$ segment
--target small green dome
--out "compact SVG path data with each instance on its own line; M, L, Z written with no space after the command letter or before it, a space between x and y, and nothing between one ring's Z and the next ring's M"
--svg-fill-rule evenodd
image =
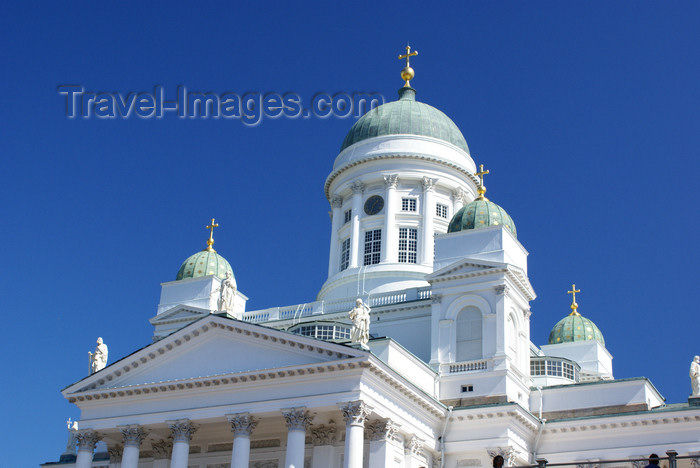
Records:
M183 262L177 274L176 280L180 280L188 278L196 278L211 275L215 275L222 279L226 278L226 273L230 271L233 278L233 271L228 261L212 249L210 250L206 249L192 255Z
M601 332L594 322L575 312L561 319L553 328L550 333L549 340L549 344L595 340L599 341L605 347L604 337Z
M351 128L342 144L341 151L360 141L379 136L407 134L432 137L451 143L469 154L469 150L466 140L455 123L441 111L429 105L415 100L415 89L407 87L399 89L399 100L386 103L371 110L361 117Z
M505 210L495 203L490 201L486 198L480 197L461 208L453 217L448 228L448 233L474 229L479 229L497 225L504 225L517 239L517 233L515 225L512 219Z

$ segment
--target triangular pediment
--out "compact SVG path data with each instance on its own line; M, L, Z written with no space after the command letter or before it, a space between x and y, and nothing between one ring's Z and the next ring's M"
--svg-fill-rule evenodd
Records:
M104 369L66 388L63 392L66 396L87 391L114 389L209 378L213 376L231 376L283 369L287 370L331 362L349 360L360 357L366 357L369 353L346 346L326 342L225 317L210 314L172 334L108 366Z
M210 314L211 310L184 305L179 305L172 308L153 317L149 320L152 325L162 324L164 323L196 319Z
M443 281L455 278L462 278L472 276L479 276L506 271L507 265L500 263L481 261L483 260L465 259L462 258L454 263L446 266L426 276L426 280L430 282Z

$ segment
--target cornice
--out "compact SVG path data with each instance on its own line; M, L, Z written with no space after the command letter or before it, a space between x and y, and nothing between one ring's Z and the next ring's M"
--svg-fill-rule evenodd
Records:
M491 275L504 274L510 279L515 287L529 300L534 300L536 296L529 281L520 268L509 265L502 266L498 266L473 262L463 262L428 279L431 284L462 279L468 279ZM467 271L460 273L453 273L465 267L475 267L481 269L473 271Z
M342 173L358 165L371 161L386 159L401 159L405 158L423 160L437 163L456 170L467 176L477 187L480 183L479 179L473 174L463 167L456 164L447 162L443 159L432 156L406 153L395 153L393 154L384 154L366 157L356 161L351 162L332 172L327 178L324 187L324 192L327 198L330 202L330 194L329 189L332 182Z
M456 411L453 418L459 421L469 421L492 420L504 419L509 418L518 422L526 429L533 433L537 433L539 429L539 423L537 419L518 405L514 405L513 408L507 408L499 407L489 408L461 409ZM465 414L458 414L467 411L469 411Z
M549 422L542 433L546 434L569 433L584 433L597 431L612 430L618 431L622 429L626 429L634 431L644 427L653 427L671 424L692 423L695 425L700 421L700 411L698 414L682 416L672 416L667 413L659 414L648 414L646 418L642 419L640 414L629 415L621 414L614 414L601 416L594 419L582 421L565 420ZM626 418L613 422L601 422L599 418ZM682 411L690 408L685 408Z

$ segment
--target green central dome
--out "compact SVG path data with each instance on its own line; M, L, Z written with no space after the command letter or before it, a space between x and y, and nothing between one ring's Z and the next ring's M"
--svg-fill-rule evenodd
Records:
M176 280L180 280L190 278L196 278L211 275L215 275L221 279L225 278L227 272L230 272L233 278L233 271L228 261L212 249L210 250L206 249L192 255L183 262L177 274Z
M452 120L441 111L429 105L415 100L415 89L408 87L404 87L399 90L399 100L390 102L374 108L364 115L353 125L342 144L341 151L360 141L379 136L407 134L431 137L445 141L458 147L469 154L469 149L466 141L460 130Z
M549 344L555 344L567 342L572 342L597 340L605 347L605 341L601 332L594 322L584 317L577 312L569 315L560 320L552 329L549 338Z
M515 225L512 219L504 209L495 203L490 201L484 197L480 197L461 208L453 217L448 228L448 233L474 229L479 229L497 225L504 225L517 239L517 233Z

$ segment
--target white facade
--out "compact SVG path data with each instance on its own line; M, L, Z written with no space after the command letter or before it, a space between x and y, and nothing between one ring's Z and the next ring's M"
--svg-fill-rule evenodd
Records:
M491 457L501 453L509 465L534 463L540 457L552 462L586 464L597 460L638 458L671 450L696 457L700 451L700 406L685 404L668 405L646 378L613 380L612 357L599 341L587 341L538 346L530 342L530 301L536 297L528 277L527 252L510 230L501 225L447 233L450 218L477 195L476 166L467 152L439 139L420 135L383 135L359 141L340 153L324 186L332 209L328 278L313 302L246 312L246 297L236 289L231 311L217 311L217 292L222 280L213 275L163 283L160 303L152 320L155 341L62 390L65 397L81 409L75 456L68 452L57 465L68 467L178 468L265 467L355 468L491 466ZM347 314L359 296L371 307L371 338L368 351L348 342L350 323ZM96 442L107 447L107 453L95 453ZM686 458L678 466L691 466Z

